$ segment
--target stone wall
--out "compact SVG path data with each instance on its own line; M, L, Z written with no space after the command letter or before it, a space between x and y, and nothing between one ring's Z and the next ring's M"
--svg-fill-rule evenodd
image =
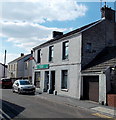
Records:
M82 33L82 67L84 66L93 60L96 56L97 55L107 46L116 46L116 41L114 37L115 36L114 27L115 27L113 22L111 22L107 20L104 20L99 23L93 26ZM91 43L91 50L89 51L87 51L87 43Z

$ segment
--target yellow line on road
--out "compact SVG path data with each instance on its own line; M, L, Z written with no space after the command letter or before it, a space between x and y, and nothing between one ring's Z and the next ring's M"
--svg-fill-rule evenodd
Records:
M107 116L99 113L95 113L91 115L97 116L103 118L109 118L115 120L116 120L116 119L111 118L113 117Z

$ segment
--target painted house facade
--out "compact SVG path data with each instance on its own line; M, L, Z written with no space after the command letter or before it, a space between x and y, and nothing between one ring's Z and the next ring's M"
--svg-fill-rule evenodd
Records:
M63 96L67 96L79 99L86 99L95 101L106 104L106 94L111 88L112 87L105 84L108 83L110 84L110 79L106 79L106 75L108 71L108 69L104 75L104 73L100 68L100 71L91 71L87 73L87 69L92 66L88 66L98 55L102 53L103 50L107 48L111 48L116 46L116 39L115 33L116 29L115 16L115 11L105 6L101 9L102 13L102 19L87 25L75 30L63 35L63 33L59 32L54 32L53 35L53 39L50 40L34 48L33 49L33 56L35 60L33 62L33 82L36 86L38 88L43 92L46 92ZM116 61L114 59L114 62L112 62L112 65L116 65ZM110 66L105 65L105 69L109 67L110 69ZM95 90L94 94L97 96L93 96L93 91L91 90ZM113 58L115 59L115 55Z
M32 54L30 54L24 55L22 52L21 55L19 58L17 58L14 60L8 63L8 69L9 73L8 77L15 79L19 79L23 78L28 79L29 76L31 79L32 75L31 77L32 73L30 74L31 73L27 73L32 70L32 66L30 66L28 65L28 61L32 56Z
M31 83L32 81L32 63L33 57L32 56L30 57L24 61L24 77L29 79Z

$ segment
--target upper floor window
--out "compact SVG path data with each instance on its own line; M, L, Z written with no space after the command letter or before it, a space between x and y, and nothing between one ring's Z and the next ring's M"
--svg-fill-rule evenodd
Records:
M13 65L11 65L11 70L13 70Z
M14 65L14 72L15 70L15 63Z
M68 59L69 53L69 42L67 41L65 42L63 42L63 58L62 56L63 60Z
M41 50L38 50L37 53L37 63L40 63L41 61Z
M89 52L93 51L92 50L92 44L91 43L87 43L86 47L86 51Z
M25 69L26 71L28 67L28 63L26 62L25 62Z
M49 60L50 62L53 61L53 51L54 53L53 48L55 47L51 46L49 48Z
M10 64L8 68L9 68L9 72L10 70Z

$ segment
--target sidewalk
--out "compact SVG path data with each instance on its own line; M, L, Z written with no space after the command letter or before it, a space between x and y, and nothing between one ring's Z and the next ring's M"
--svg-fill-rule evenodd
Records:
M100 114L99 113L109 116L109 118L116 118L116 108L115 108L108 106L100 105L99 103L86 100L80 100L64 96L55 95L46 93L41 93L40 95L38 91L36 91L36 94L39 98L54 102L61 104L69 105L69 106L81 108L86 110L91 111L95 113L96 111L96 114Z

